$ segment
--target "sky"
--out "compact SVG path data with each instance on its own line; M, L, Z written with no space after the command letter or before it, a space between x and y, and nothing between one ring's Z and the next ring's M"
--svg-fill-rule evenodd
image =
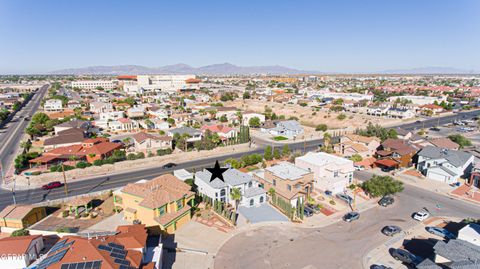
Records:
M197 67L206 65L226 62L242 66L267 65L279 65L306 70L325 72L373 72L391 69L403 69L436 66L480 71L480 1L476 0L319 0L313 1L262 0L176 1L90 0L75 1L55 0L0 0L0 74L43 73L60 69L102 65L119 65L130 64L154 67L172 64L183 63Z

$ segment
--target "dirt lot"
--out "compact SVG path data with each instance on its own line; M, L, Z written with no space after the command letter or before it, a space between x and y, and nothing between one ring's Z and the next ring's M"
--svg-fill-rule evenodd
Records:
M316 125L324 123L331 129L335 129L351 127L353 129L365 126L369 121L373 123L382 125L400 123L402 120L389 119L359 114L355 114L347 112L342 112L348 117L343 120L338 120L337 117L340 113L336 112L331 112L327 109L323 108L318 111L315 111L310 107L302 107L298 105L294 105L283 103L269 102L258 100L247 100L244 104L243 100L236 100L234 101L226 102L224 106L231 106L240 107L245 110L251 110L259 113L263 113L265 109L265 104L272 108L273 112L279 115L285 115L287 119L291 116L295 116L299 118L302 125L306 126L315 127ZM315 112L316 114L312 115Z

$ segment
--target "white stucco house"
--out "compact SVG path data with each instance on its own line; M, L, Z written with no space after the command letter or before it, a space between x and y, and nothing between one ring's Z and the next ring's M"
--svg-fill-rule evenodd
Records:
M265 115L259 113L253 112L246 112L242 114L242 121L243 125L244 125L248 126L249 124L250 119L255 117L259 118L260 122L260 123L264 123L266 119L265 116Z
M289 138L293 138L299 136L297 135L303 134L304 130L301 124L298 122L294 120L289 120L285 121L280 121L276 123L275 122L276 127L269 129L267 129L268 133L269 133L274 136L284 136Z
M417 169L429 179L435 180L449 184L454 183L461 177L465 177L469 175L474 165L474 157L472 154L461 151L452 150L431 146L425 146L418 154L418 158Z
M239 206L251 207L260 205L266 202L266 191L260 187L257 181L255 181L253 177L236 169L231 168L223 173L224 182L217 178L210 182L211 177L211 173L207 170L200 171L195 174L195 184L198 188L198 192L207 196L214 200L225 202L235 206L235 201L231 199L230 194L233 188L237 188L241 190L242 196Z
M49 112L58 111L62 111L63 109L62 101L58 99L49 99L45 101L44 106L43 106L45 111Z
M310 152L305 155L295 159L295 165L308 170L314 173L314 187L324 191L328 190L335 194L336 193L344 192L348 185L352 183L354 168L353 161L334 155L321 152L316 153Z
M471 223L459 230L457 239L463 240L480 247L480 226L479 224Z

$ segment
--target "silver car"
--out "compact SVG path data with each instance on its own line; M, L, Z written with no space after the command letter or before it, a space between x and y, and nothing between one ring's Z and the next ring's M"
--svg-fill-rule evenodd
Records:
M401 232L403 230L400 227L392 225L388 225L390 226L386 226L380 231L384 234L388 236L393 236Z

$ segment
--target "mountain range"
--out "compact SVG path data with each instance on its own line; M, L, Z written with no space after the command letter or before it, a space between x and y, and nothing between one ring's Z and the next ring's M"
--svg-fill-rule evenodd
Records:
M223 63L219 64L215 64L198 67L193 67L186 64L178 64L155 67L149 67L137 65L96 66L65 69L49 72L49 74L93 75L110 75L133 74L184 74L207 75L245 75L262 74L281 75L310 74L336 74L331 72L325 72L301 70L277 65L271 66L239 66L228 63ZM392 69L370 73L385 74L477 74L480 72L473 70L467 70L448 67L421 67L423 68L401 69Z
M276 65L274 66L239 66L228 63L224 63L220 64L216 64L199 67L195 67L185 64L168 65L159 67L148 67L137 65L98 66L57 70L49 73L50 74L94 75L108 75L131 74L184 74L207 75L225 75L234 74L238 75L261 74L296 74L317 73L319 72L300 70Z

